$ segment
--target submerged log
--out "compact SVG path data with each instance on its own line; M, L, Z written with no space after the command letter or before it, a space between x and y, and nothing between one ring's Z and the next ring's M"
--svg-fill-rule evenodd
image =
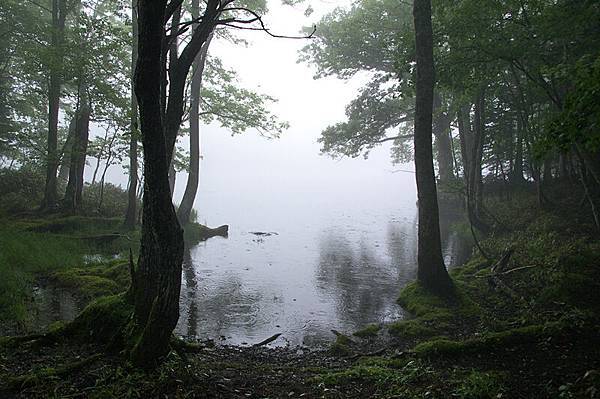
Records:
M215 228L211 228L197 223L188 223L184 228L184 236L186 241L190 241L197 242L204 241L212 237L218 236L226 238L228 237L228 233L229 225L223 225Z

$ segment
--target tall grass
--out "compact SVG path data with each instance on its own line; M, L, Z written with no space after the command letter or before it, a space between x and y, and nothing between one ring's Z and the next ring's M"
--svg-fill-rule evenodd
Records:
M66 268L75 267L82 264L84 254L89 253L89 248L79 240L66 237L60 237L47 233L40 233L20 230L9 224L0 227L0 320L9 320L24 324L28 319L28 309L27 302L31 295L31 286L36 274L50 272Z

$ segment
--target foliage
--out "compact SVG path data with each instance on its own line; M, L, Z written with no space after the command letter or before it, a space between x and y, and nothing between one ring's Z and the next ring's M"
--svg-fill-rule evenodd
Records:
M262 135L266 137L277 137L289 127L288 123L279 120L276 115L270 112L268 107L276 102L276 98L242 87L237 79L236 72L224 66L221 60L216 57L208 57L203 79L203 86L200 93L201 109L200 116L204 123L209 123L215 120L222 126L236 135L247 130L255 129Z
M26 166L18 169L0 168L0 208L1 212L14 214L16 213L33 210L40 202L43 196L44 177L40 170L36 169L31 166Z
M111 218L115 218L122 217L126 212L128 198L127 193L122 187L109 183L86 184L83 191L84 203L84 207L82 211L85 214L97 214L104 217ZM101 195L102 195L102 202L100 208L98 206Z
M557 148L563 151L569 151L573 145L578 145L590 152L597 152L600 148L600 102L596 99L600 98L600 55L596 59L584 57L575 64L573 73L574 77L574 86L565 99L564 110L554 117L550 125L549 133L540 144L538 151L542 154L547 153L550 148Z
M333 75L347 80L362 71L368 71L370 80L361 90L358 96L346 108L347 121L327 127L319 140L322 145L322 152L335 156L340 155L355 157L362 154L366 157L372 148L384 142L393 141L395 161L405 161L411 157L411 146L406 145L406 139L413 137L406 124L412 120L414 104L412 82L414 52L411 9L409 4L383 0L369 0L355 3L350 9L338 8L322 18L314 40L302 50L300 61L310 63L317 67L316 78Z

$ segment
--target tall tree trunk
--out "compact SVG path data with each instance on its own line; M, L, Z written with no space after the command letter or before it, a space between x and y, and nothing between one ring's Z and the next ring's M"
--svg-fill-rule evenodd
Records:
M480 220L483 209L483 189L482 172L483 150L485 135L485 88L482 88L477 96L474 109L474 133L472 153L472 172L471 190L474 194L474 211Z
M464 174L463 178L466 192L465 193L468 218L471 224L482 231L487 231L488 227L481 219L476 207L477 192L480 186L477 182L480 181L481 171L481 161L478 162L478 153L477 149L480 145L479 130L471 128L470 107L468 107L461 107L458 113L458 123Z
M459 135L461 150L461 157L463 168L463 175L464 183L467 188L470 180L470 172L471 162L469 157L471 144L470 145L471 135L470 119L469 112L469 108L462 106L457 113L457 118Z
M197 192L199 180L200 148L199 115L200 92L202 83L202 78L208 50L212 37L212 33L203 46L194 63L193 68L193 76L191 86L190 125L190 165L188 177L185 190L177 215L180 223L184 226L189 222L191 212L193 207ZM199 4L198 0L194 0L192 4L192 15L197 17L199 13Z
M169 51L169 59L168 76L170 85L176 84L177 80L177 71L176 67L179 55L179 42L177 36L171 40ZM172 196L174 196L175 185L177 176L174 163L176 149L175 148L175 143L177 139L178 133L181 123L181 117L174 133L175 136L174 147L169 163L169 183ZM174 11L172 19L171 26L178 26L181 18L181 6L178 6ZM163 90L163 95L166 95L166 86Z
M439 179L440 183L448 183L454 179L452 149L450 135L450 126L451 120L448 114L442 111L442 98L437 94L435 94L433 107L434 111L433 126L433 135L435 136L437 151L437 157L439 173Z
M164 59L165 28L164 24L166 0L138 0L138 18L138 57L135 75L135 92L138 100L141 132L144 149L144 184L141 246L138 264L133 283L134 313L134 336L137 340L131 352L131 357L134 364L147 367L155 363L157 359L167 354L169 350L169 340L179 316L179 301L182 271L183 249L183 232L177 220L171 197L168 179L169 160L172 149L166 142L161 100L161 71Z
M432 143L432 120L433 94L435 79L433 52L433 37L431 17L431 0L415 0L413 7L414 24L416 41L416 62L417 66L414 141L415 165L418 201L418 280L426 288L439 293L447 293L452 285L442 257L438 207L435 177L433 164Z
M90 109L87 94L86 95L87 87L85 83L80 83L79 106L76 115L76 121L75 134L73 144L71 151L71 161L69 171L69 180L67 184L63 206L68 211L75 211L81 207L84 182L84 173L89 134Z
M52 0L52 25L51 46L54 56L50 68L50 72L48 94L48 129L47 144L46 177L44 195L41 206L42 211L55 208L57 204L57 172L59 159L57 151L58 143L58 123L62 78L63 48L65 24L67 9L66 4L66 0Z
M138 108L137 99L134 90L134 73L137 60L138 46L138 35L137 0L132 0L132 31L133 35L131 65L131 102L130 109L131 113L130 128L129 157L129 172L128 195L128 203L124 221L124 225L128 230L133 230L137 222L137 194L138 172Z

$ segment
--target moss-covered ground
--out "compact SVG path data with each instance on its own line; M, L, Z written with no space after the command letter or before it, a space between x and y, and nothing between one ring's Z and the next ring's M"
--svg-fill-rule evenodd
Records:
M123 323L128 313L113 312L121 298L117 295L99 300L79 320L80 325L57 327L50 344L42 338L31 340L0 340L0 397L27 397L164 398L294 398L592 398L600 396L600 340L598 316L600 308L600 241L587 212L572 195L549 192L554 202L548 209L540 209L535 202L535 196L522 193L510 199L488 200L487 206L496 221L494 232L480 241L489 260L476 251L469 262L450 271L456 288L450 298L434 297L416 283L403 288L398 301L412 317L394 323L367 326L351 335L338 335L330 350L300 353L293 348L268 349L264 348L215 347L209 343L190 344L174 341L173 350L161 366L151 371L135 370L121 355L106 350L106 339L115 326L89 327L99 323L100 312L108 312L115 323ZM127 278L126 262L115 260L84 266L67 257L64 266L59 262L47 270L66 286L83 286L89 280L91 297L119 290L97 290L90 279L77 280L87 275L111 281L118 287L125 287ZM510 247L512 255L500 271L493 272L492 268ZM73 333L83 331L105 337L92 344L89 339ZM35 234L50 234L39 229Z

